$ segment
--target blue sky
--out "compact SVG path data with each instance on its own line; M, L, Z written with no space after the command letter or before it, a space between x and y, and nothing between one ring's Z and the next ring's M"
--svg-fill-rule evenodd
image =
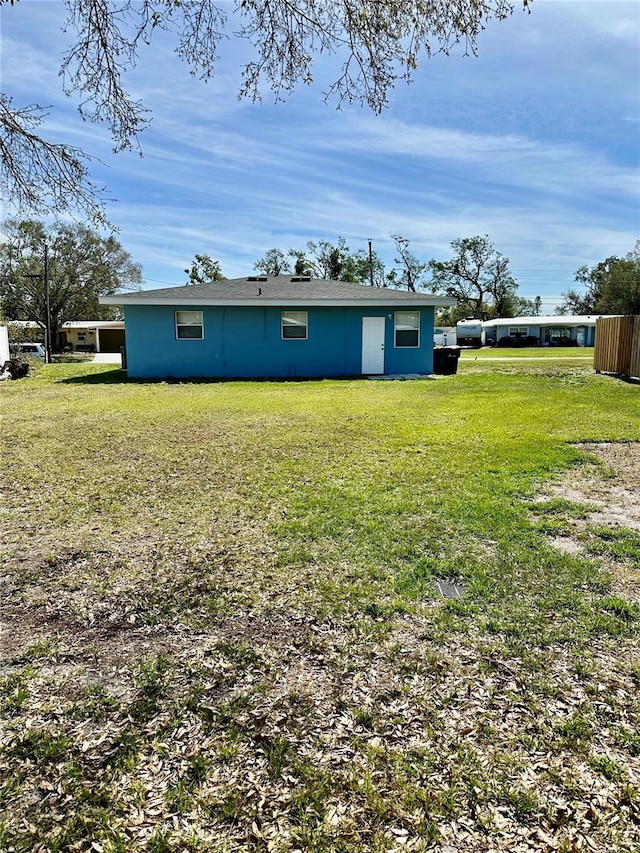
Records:
M497 249L509 257L522 297L542 296L544 313L552 313L579 266L629 252L640 235L639 195L640 123L640 3L619 1L534 0L531 15L517 9L511 20L491 23L479 38L479 57L449 56L423 60L411 86L397 85L382 116L356 105L339 110L322 95L333 68L329 59L318 62L316 81L277 105L267 90L260 105L237 99L247 47L231 39L222 49L217 75L208 84L195 79L173 54L171 41L160 33L127 80L128 89L153 112L153 123L141 136L142 157L132 151L113 155L107 129L81 122L75 99L64 97L58 69L69 40L61 30L66 12L58 0L21 0L14 6L0 6L0 89L22 105L37 102L51 107L44 133L52 140L73 143L99 158L91 174L117 201L107 205L108 218L120 229L119 240L143 268L146 289L184 283L184 272L197 252L217 257L227 278L250 274L256 260L272 247L303 248L308 240L345 238L352 250L366 249L369 238L388 267L394 266L393 233L407 237L415 254L423 260L449 258L452 239L488 233Z

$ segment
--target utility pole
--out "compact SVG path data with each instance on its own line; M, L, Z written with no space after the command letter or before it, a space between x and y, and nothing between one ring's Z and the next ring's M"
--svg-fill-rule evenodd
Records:
M45 303L46 320L45 337L45 363L50 364L52 359L51 324L50 297L49 291L48 268L48 246L46 240L44 243L44 268L43 272Z
M373 262L372 245L372 241L370 240L368 241L369 253L369 264L370 280L370 284L373 288L374 284L374 275Z

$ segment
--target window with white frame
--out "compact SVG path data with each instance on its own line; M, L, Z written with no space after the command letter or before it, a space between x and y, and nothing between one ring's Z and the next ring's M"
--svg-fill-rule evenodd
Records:
M301 339L306 340L308 337L308 312L304 311L283 311L281 315L281 329L282 339Z
M176 339L203 339L204 335L203 324L203 311L175 311Z
M524 337L528 336L529 332L529 326L513 326L509 328L509 337Z
M419 347L419 336L420 312L416 311L413 312L399 311L395 313L395 347L411 347L415 348Z

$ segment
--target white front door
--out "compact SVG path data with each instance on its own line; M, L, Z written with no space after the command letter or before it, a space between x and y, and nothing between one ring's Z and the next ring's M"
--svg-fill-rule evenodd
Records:
M385 317L362 317L362 374L384 374L384 368Z

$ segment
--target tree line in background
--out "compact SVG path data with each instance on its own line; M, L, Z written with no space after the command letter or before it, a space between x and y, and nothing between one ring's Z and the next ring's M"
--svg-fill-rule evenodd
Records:
M50 321L50 338L68 321L114 319L116 308L100 305L98 298L142 286L142 270L114 236L104 237L85 225L59 222L47 227L42 221L9 219L3 223L0 241L0 315L7 320L36 322L44 331ZM518 284L509 269L509 259L495 249L488 235L452 240L450 259L422 261L411 250L409 240L400 235L393 235L396 251L394 267L388 269L373 248L352 251L342 236L334 244L326 240L309 241L304 249L270 249L253 264L256 271L272 276L292 274L414 291L425 290L453 297L457 304L438 313L438 324L451 326L464 317L489 318L540 314L541 298L530 300L517 295ZM640 314L640 242L623 258L612 256L592 267L582 266L574 275L579 288L568 289L558 313L585 314ZM225 279L220 262L201 252L185 271L190 286Z
M351 251L343 236L334 243L324 240L307 242L305 250L271 248L254 265L255 270L272 276L293 274L416 291L425 290L455 298L456 306L438 310L437 322L441 325L454 325L458 320L469 317L484 319L540 315L543 302L540 296L530 299L517 295L519 285L509 270L509 259L495 249L488 235L456 239L451 242L451 257L446 261L420 260L411 250L409 240L401 235L392 235L396 250L395 265L388 270L374 249ZM582 266L575 273L576 286L562 294L563 302L555 314L640 314L640 240L624 258L612 256L592 267ZM189 271L189 284L224 279L220 264L207 255L197 255Z
M86 225L58 223L50 226L35 220L6 220L2 226L2 240L0 244L0 314L7 320L36 322L44 334L49 326L49 340L55 340L56 333L66 322L77 320L107 320L115 318L114 308L100 305L99 298L125 290L139 288L142 282L142 270L114 236L103 237Z
M374 249L351 251L344 237L338 237L336 244L325 240L307 242L305 250L271 248L254 265L254 269L266 275L307 275L313 278L339 280L378 287L391 287L412 291L427 290L455 298L457 305L439 312L438 323L451 326L464 317L488 318L538 313L542 301L525 299L517 295L518 284L509 269L509 259L496 250L487 235L456 239L451 243L452 257L446 261L421 261L411 250L409 240L401 235L392 235L396 250L395 265L389 270ZM219 280L223 278L219 263L206 255L197 255L190 270L185 270L189 276L188 285L204 282L203 272L213 273L207 280Z

